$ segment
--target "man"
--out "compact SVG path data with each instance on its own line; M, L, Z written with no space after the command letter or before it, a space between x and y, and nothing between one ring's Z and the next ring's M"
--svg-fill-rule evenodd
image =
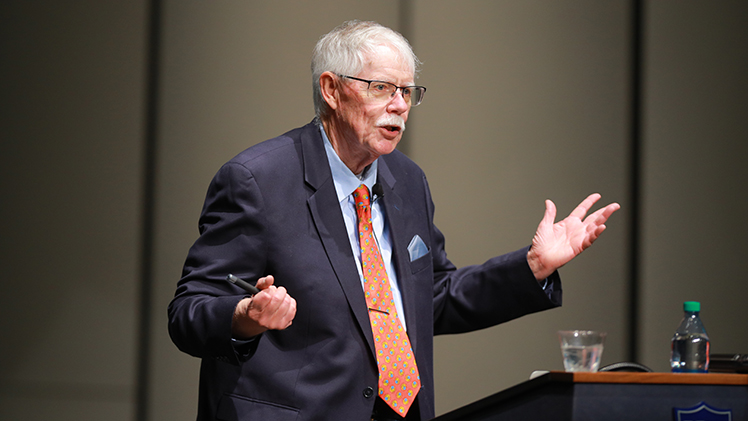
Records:
M316 119L309 124L245 150L222 167L211 184L200 220L200 236L190 250L169 314L171 338L181 350L202 359L198 420L352 420L429 419L434 416L433 335L476 330L561 304L561 283L556 271L598 238L608 217L620 207L613 203L584 218L599 195L588 196L566 219L556 224L554 203L546 201L546 211L530 247L491 259L484 264L456 269L445 255L443 234L433 225L433 205L425 176L417 165L396 150L411 108L421 102L426 89L413 85L418 61L406 40L394 31L371 22L346 22L318 41L312 62ZM225 281L228 273L255 282L260 292L252 296Z

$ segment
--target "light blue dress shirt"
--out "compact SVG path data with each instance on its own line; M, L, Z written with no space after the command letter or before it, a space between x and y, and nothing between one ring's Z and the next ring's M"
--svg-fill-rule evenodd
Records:
M360 176L355 175L342 161L334 149L321 124L320 129L323 138L328 160L331 170L334 184L344 220L349 240L354 255L363 291L364 279L362 269L355 204L352 194L361 184L366 185L371 193L377 178L378 160L374 161ZM375 238L379 247L389 280L397 313L404 329L406 326L401 295L397 281L397 276L392 259L392 246L385 214L378 197L374 197L372 205L372 224Z

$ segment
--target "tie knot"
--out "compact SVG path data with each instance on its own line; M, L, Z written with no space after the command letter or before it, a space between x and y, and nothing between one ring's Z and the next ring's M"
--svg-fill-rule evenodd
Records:
M355 202L357 208L366 207L370 206L370 198L369 191L366 185L362 184L354 191L353 195Z

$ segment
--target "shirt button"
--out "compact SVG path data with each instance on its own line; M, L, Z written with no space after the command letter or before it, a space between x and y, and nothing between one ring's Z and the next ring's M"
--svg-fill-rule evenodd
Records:
M368 399L374 396L374 389L371 387L367 387L363 392L364 397Z

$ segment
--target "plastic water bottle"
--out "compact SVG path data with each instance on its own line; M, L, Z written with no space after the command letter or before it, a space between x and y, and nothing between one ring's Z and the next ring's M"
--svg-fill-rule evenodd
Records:
M702 322L699 316L700 308L700 302L688 301L683 304L684 316L672 339L671 348L671 366L672 372L693 373L704 372L708 371L709 360L710 342Z

